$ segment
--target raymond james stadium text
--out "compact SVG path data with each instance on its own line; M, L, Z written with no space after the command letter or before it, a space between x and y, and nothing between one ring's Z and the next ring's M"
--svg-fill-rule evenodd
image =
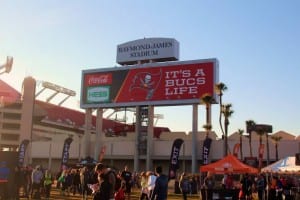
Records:
M173 47L171 46L174 45L170 42L163 42L159 43L147 44L135 45L123 47L118 48L119 53L124 53L128 52L130 53L130 57L141 57L145 56L158 55L158 49L167 48Z

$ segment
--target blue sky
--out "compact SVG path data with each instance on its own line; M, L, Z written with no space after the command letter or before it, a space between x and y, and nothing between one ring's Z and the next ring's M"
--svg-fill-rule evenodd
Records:
M37 1L5 0L1 2L0 23L0 64L4 63L7 56L14 56L14 64L11 73L1 75L1 79L5 81L21 92L23 77L32 76L38 80L48 81L76 91L78 95L68 101L63 105L74 108L78 108L78 102L80 98L81 70L116 66L116 46L122 43L146 37L164 37L176 39L180 44L180 61L213 58L217 58L219 62L219 80L227 85L228 89L224 94L223 103L232 103L234 112L230 120L229 133L233 133L238 129L245 129L245 121L250 119L258 123L272 124L274 132L282 130L296 135L300 135L299 120L300 107L298 103L300 98L300 92L297 88L300 84L299 73L300 63L299 59L300 45L300 2L296 0L282 1L241 1L235 0L221 1L187 0L189 1L170 0L160 1L156 0L148 1L129 0L119 1L66 0L62 1L54 0ZM164 119L158 121L158 126L168 126L173 131L183 131L187 132L192 130L192 106L187 106L155 107L155 113L164 115ZM214 130L219 134L218 115L219 109L218 105L214 105L212 118ZM202 126L205 122L205 107L199 106L199 122L198 129L203 130Z

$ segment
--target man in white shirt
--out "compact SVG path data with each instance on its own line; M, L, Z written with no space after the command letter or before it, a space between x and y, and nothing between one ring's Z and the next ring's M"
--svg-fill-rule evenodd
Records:
M42 183L41 182L43 178L43 174L39 165L33 170L31 178L32 179L32 183L31 198L32 198L34 194L34 198L35 197L39 198L40 196L40 188ZM35 194L34 192L35 190Z
M148 182L148 199L149 197L149 200L152 195L153 190L155 186L155 182L157 177L158 176L154 175L154 173L150 171L147 172Z

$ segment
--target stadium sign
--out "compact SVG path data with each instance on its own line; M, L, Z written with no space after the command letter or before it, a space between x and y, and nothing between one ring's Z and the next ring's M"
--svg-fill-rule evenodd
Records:
M139 60L143 63L144 62L148 62L150 59L154 62L171 61L175 61L179 60L179 43L175 39L167 38L145 38L143 39L135 40L121 44L117 46L117 63L123 65L128 65L137 64Z

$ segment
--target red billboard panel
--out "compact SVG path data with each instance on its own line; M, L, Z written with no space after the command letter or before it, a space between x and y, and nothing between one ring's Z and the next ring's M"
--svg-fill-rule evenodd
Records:
M154 63L139 65L120 67L95 69L82 71L81 106L81 108L114 107L145 105L183 105L199 103L202 95L208 93L215 97L214 87L218 80L218 63L216 59L199 60L176 62Z

